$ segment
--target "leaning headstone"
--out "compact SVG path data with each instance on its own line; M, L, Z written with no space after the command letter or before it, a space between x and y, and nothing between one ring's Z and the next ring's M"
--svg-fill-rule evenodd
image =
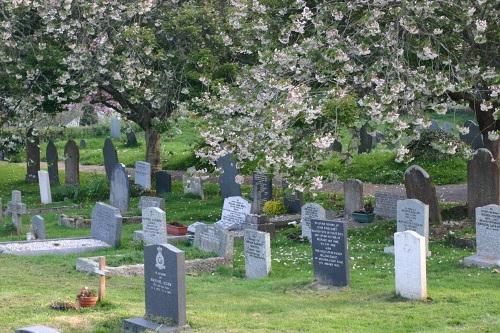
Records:
M403 232L409 230L414 231L425 239L426 252L429 257L431 253L429 250L429 206L416 199L407 199L398 201L397 206L397 232ZM385 253L394 253L394 247L383 248Z
M120 119L113 117L111 120L110 126L110 130L111 138L115 139L119 139L121 134L121 126Z
M159 244L167 243L167 234L166 215L164 211L159 208L155 207L150 207L142 210L142 222L143 228L144 242L146 245Z
M165 201L163 198L146 196L141 196L140 199L139 204L139 208L141 211L147 208L151 207L155 207L159 208L164 211L165 211Z
M40 169L40 140L38 136L33 134L33 129L29 129L26 140L26 164L27 166L26 181L30 183L35 183L38 179L38 172Z
M261 214L264 203L268 201L272 200L272 175L266 173L260 172L253 172L252 183L253 188L252 193L255 197L257 191L259 195L259 203L258 212Z
M490 267L496 266L500 267L500 206L494 204L476 208L476 245L477 253L474 255L464 259L464 264L469 266Z
M46 238L45 225L44 218L39 215L37 215L32 218L31 229L31 235L32 233L34 239L41 240L47 239Z
M14 190L12 193L12 198L8 205L8 209L7 207L8 212L12 217L12 222L14 226L16 226L17 231L17 235L20 235L22 224L22 215L27 214L27 209L26 205L22 201L22 195L20 191Z
M119 210L117 208L104 203L99 202L94 207L92 212L91 233L93 238L100 240L114 247L118 247L121 243L122 223L122 217Z
M80 161L79 149L74 140L69 140L66 145L64 150L65 160L65 184L67 185L80 186L79 173L79 159Z
M209 252L216 253L218 256L230 259L233 257L234 247L234 241L232 235L216 225L209 225L202 223L197 223L195 230L194 246L204 252Z
M474 121L468 120L464 123L464 127L469 129L469 132L466 134L460 135L461 140L471 146L473 150L482 149L480 148L485 148L485 146L481 132L479 127Z
M373 146L373 137L369 132L368 134L369 128L370 127L366 124L361 127L359 134L360 141L360 145L358 147L358 153L360 154L365 153L369 153L371 150Z
M244 233L244 249L245 263L246 277L249 279L256 279L266 277L271 270L271 247L270 234L268 233L254 230L246 229Z
M303 193L301 192L290 189L287 182L283 180L282 184L283 194L283 200L285 208L289 214L297 214L301 212L301 209L304 204Z
M363 202L363 184L360 180L354 179L348 179L344 184L344 217L349 220L352 218L352 213L359 210L363 210L364 207Z
M238 196L234 197L225 198L223 207L221 220L215 223L226 230L242 230L245 223L247 215L250 214L251 209L251 205L248 201L241 197Z
M139 186L143 189L146 190L150 190L151 188L151 164L147 162L140 161L136 161L135 166L135 184Z
M202 199L204 199L203 183L201 177L195 176L193 176L183 175L183 184L184 194L190 194L198 196Z
M51 187L50 184L49 175L47 171L41 171L43 170L39 171L38 170L38 175L39 187L41 202L43 204L48 204L52 203Z
M60 333L59 331L53 328L45 326L37 325L35 326L24 327L22 328L16 329L15 333Z
M423 169L417 165L413 165L406 170L405 175L405 182L406 194L409 199L417 199L428 205L429 205L429 219L431 224L441 224L441 214L436 193L436 189L429 174Z
M238 171L236 167L236 163L234 162L232 154L228 154L223 157L219 158L216 163L218 168L222 169L223 173L220 175L219 180L220 189L222 197L225 198L237 196L241 196L241 186L236 181L236 176L238 175Z
M380 217L388 219L395 219L397 216L397 202L400 200L405 200L407 196L403 195L389 192L379 192L381 191L375 193L375 201L374 214Z
M115 165L111 178L110 191L110 204L115 207L119 209L122 214L128 211L130 196L129 178L125 166L119 163Z
M81 139L79 145L80 149L85 149L87 147L87 143L85 139Z
M394 234L395 252L395 284L396 294L404 298L416 300L426 299L427 295L426 264L426 253L425 238L414 231L409 230L402 232L398 232Z
M186 322L186 297L185 274L185 259L184 252L169 244L163 244L161 245L152 245L144 247L144 269L145 291L145 303L146 313L144 317L133 318L124 320L124 332L142 332L146 330L153 332L177 332L187 327Z
M58 169L58 154L57 149L55 145L52 141L49 141L47 145L46 152L46 158L48 169L49 176L51 185L55 185L56 186L60 184Z
M308 203L301 207L301 233L302 237L311 240L311 220L315 219L318 220L326 220L326 211L321 205L314 203Z
M111 139L110 138L106 138L103 148L103 150L104 164L107 178L110 180L114 168L119 162L117 152L115 148Z
M172 192L172 180L171 176L168 172L164 171L158 171L156 174L156 191L157 195L162 196L166 193L168 193Z
M488 149L482 148L476 150L468 164L468 180L467 184L468 200L468 216L472 221L474 218L476 208L492 204L500 204L500 169L492 154Z
M344 287L349 285L349 264L347 226L345 222L341 221L335 221L311 219L312 251L315 281L321 285L340 287Z
M127 147L136 147L138 144L137 138L134 130L129 130L126 135L127 139L126 144Z

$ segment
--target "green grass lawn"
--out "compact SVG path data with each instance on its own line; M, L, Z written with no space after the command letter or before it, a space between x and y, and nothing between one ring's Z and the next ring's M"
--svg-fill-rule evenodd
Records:
M384 246L391 245L391 236L395 228L394 221L379 221L368 228L349 231L351 284L348 290L317 290L310 287L313 277L310 245L289 240L286 236L295 229L283 230L272 243L272 274L267 278L256 281L244 280L244 261L241 242L237 241L234 268L222 268L216 273L187 277L187 316L193 332L438 332L500 332L500 275L495 271L463 267L459 261L472 252L447 246L445 242L432 240L430 245L433 255L427 262L429 300L424 302L402 300L394 295L394 257L382 253ZM124 318L144 315L144 282L142 277L112 277L107 281L107 301L95 309L61 312L49 309L50 303L57 300L73 300L82 286L97 287L98 278L75 271L76 258L80 255L30 257L0 256L0 332L12 332L15 328L35 324L43 324L59 328L63 333L82 332L119 332ZM214 222L219 218L222 204L215 185L208 189L208 198L204 201L182 196L180 184L175 183L173 194L166 198L167 218L189 224L199 219ZM39 201L37 185L23 185L24 171L22 167L0 163L0 192L6 203L12 189L21 189L30 208ZM113 257L120 255L137 260L140 250L131 241L133 231L139 229L140 225L124 225L121 248L84 254L88 256L101 255ZM89 229L76 230L57 226L57 214L45 214L48 237L69 237L90 235ZM88 216L94 202L83 199L84 210L67 213ZM7 230L1 230L0 241L15 239ZM96 175L82 175L82 187L86 187ZM187 257L196 256L188 246L182 245ZM29 218L25 216L23 233L28 230ZM319 196L322 202L327 204L328 196ZM138 198L133 198L132 207L136 207Z

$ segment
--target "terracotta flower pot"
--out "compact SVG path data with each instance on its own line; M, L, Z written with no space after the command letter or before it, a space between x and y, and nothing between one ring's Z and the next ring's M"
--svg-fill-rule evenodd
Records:
M181 226L169 224L167 224L167 234L170 235L179 236L184 235L187 233L187 229L189 229L185 226Z
M84 308L87 307L92 307L96 306L98 298L99 297L95 296L93 297L80 297L79 299L79 303L80 307Z

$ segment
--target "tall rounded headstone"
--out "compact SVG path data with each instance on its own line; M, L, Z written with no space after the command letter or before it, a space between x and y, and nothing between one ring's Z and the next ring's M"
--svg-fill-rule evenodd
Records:
M64 150L65 160L65 184L68 185L79 186L80 182L79 177L79 159L80 161L79 149L77 145L74 140L69 140L66 145Z
M110 180L114 168L119 162L117 152L115 148L111 139L110 138L106 138L103 148L103 150L104 164L107 178Z
M29 129L27 134L26 143L26 162L27 166L26 181L30 183L36 182L38 179L38 171L40 171L40 147L39 149L40 142L39 137L33 134L33 129Z
M225 198L236 196L241 196L241 186L236 181L236 176L238 175L238 171L236 167L236 163L234 162L232 154L227 154L217 160L217 167L222 169L223 173L220 175L219 180L220 188L222 197Z
M55 145L52 141L49 141L47 145L46 152L46 161L47 161L49 177L51 185L59 185L60 183L58 169L58 154L57 149Z
M125 166L119 163L114 167L110 183L110 204L114 207L118 208L122 214L126 213L128 210L130 198L130 193L129 178Z
M441 224L441 214L438 202L435 185L434 185L430 176L426 171L419 166L413 165L405 171L405 185L407 197L409 199L417 199L426 204L429 205L429 216L430 224Z

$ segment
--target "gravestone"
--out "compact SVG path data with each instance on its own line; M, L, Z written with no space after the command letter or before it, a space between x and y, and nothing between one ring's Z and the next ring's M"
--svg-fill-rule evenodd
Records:
M442 130L447 133L450 134L452 134L453 130L453 126L448 122L445 122L442 127Z
M468 120L464 123L464 127L469 129L469 133L465 134L460 134L460 136L461 140L471 146L473 150L482 149L480 148L485 148L485 146L481 132L479 127L474 121Z
M157 195L162 196L166 193L171 193L172 191L172 180L171 176L168 172L164 171L158 171L156 174L156 191Z
M121 243L122 223L122 217L119 210L117 208L104 203L99 202L94 207L92 212L91 233L92 237L102 241L114 247L118 247Z
M27 169L26 178L26 182L33 183L38 180L38 172L40 169L40 140L38 136L33 134L34 129L30 128L27 133L26 140L26 161Z
M182 329L187 328L186 321L186 297L185 274L185 259L184 252L169 244L164 244L160 245L152 245L144 247L144 269L145 291L145 303L146 313L144 317L128 319L124 321L124 332L141 332L145 330L149 330L153 332L177 332Z
M47 239L46 238L45 226L44 219L39 215L37 215L32 218L31 229L31 235L32 233L34 239L41 240Z
M140 199L139 204L139 208L141 211L147 208L151 207L155 207L159 208L164 211L165 211L165 201L163 198L146 196L141 196Z
M112 139L119 139L121 134L121 123L119 118L114 117L111 119L110 128L110 134Z
M425 238L425 243L427 256L431 255L429 248L429 206L416 199L407 199L405 200L398 201L397 206L397 232L403 232L409 230L413 231ZM384 248L384 253L394 254L394 246Z
M362 210L364 209L363 198L363 184L360 180L354 179L348 179L344 184L344 217L349 220L352 219L352 213L356 211Z
M127 138L126 146L129 147L134 147L138 146L138 142L136 136L135 131L131 130L129 131L128 131L126 136Z
M8 205L8 209L7 207L8 212L12 217L12 222L14 226L16 226L17 231L17 235L20 235L22 224L22 215L27 214L27 209L26 205L22 201L22 195L20 191L14 190L12 193L12 198Z
M332 143L331 148L332 150L339 153L342 153L342 143L338 140L337 139Z
M232 154L228 154L223 157L219 158L216 163L218 168L222 169L222 173L219 177L219 181L221 194L223 198L225 198L237 196L241 196L241 186L236 181L236 176L238 175L238 171L236 167L236 163L234 162Z
M468 180L467 184L468 200L468 216L473 221L476 209L476 208L492 204L500 205L500 169L492 154L488 149L482 148L476 150L472 158L468 163Z
M326 285L338 287L344 287L349 285L349 264L347 228L346 222L338 221L311 219L311 237L314 274L316 282L322 285Z
M436 193L436 189L429 174L419 166L413 165L406 170L405 175L405 182L406 194L409 199L417 199L426 204L429 205L429 220L431 224L441 224L441 214Z
M234 245L234 240L232 235L216 225L209 225L202 223L197 223L195 230L194 246L204 252L209 252L215 253L219 256L229 259L233 259Z
M419 300L427 298L426 263L426 253L425 238L414 231L408 230L403 232L398 232L394 234L395 252L395 284L396 294L407 299Z
M303 193L301 192L290 189L287 182L283 180L282 185L284 206L288 213L293 214L301 213L301 209L304 204Z
M47 145L46 152L46 158L48 169L49 177L51 185L58 186L60 183L58 169L58 159L59 161L57 149L55 145L52 141L49 141Z
M398 200L405 200L407 196L403 195L389 192L375 192L375 201L374 214L380 217L388 219L395 219L397 216L397 204Z
M79 175L79 158L80 160L79 150L74 140L68 140L67 144L66 144L64 152L65 158L65 185L80 186Z
M193 176L183 175L183 184L184 194L190 194L198 196L202 199L204 199L203 185L201 177L195 176Z
M110 180L114 168L119 162L117 152L115 148L111 139L110 138L106 138L103 148L103 150L104 164L107 178Z
M150 207L142 210L142 220L144 240L145 245L160 244L167 243L167 236L166 213L159 208L155 207Z
M490 267L496 266L500 267L500 206L492 204L482 207L477 207L475 216L476 220L476 254L464 259L464 264L469 266Z
M43 204L48 204L52 203L51 187L50 184L49 173L46 171L41 171L43 170L39 171L38 170L38 175L39 187L41 202Z
M140 161L136 161L135 166L135 184L139 186L143 189L146 190L150 190L151 188L151 164L147 162Z
M434 120L433 121L432 119L431 124L428 129L431 131L441 131L441 129L438 123Z
M303 205L301 209L301 233L302 237L311 240L311 219L322 220L326 220L326 211L321 205L314 203L308 203Z
M258 199L259 197L258 206L258 212L256 213L261 213L265 202L272 200L272 186L273 184L271 175L266 173L260 172L254 172L252 178L252 184L253 188L252 193L254 197L251 199L255 199L256 194L258 191Z
M264 277L267 277L271 270L271 242L269 233L247 229L244 232L244 247L245 265L246 277L249 279L256 279Z
M25 327L17 329L16 329L15 333L60 333L59 331L53 328L45 326L37 325L33 326Z
M128 211L130 196L129 178L125 166L119 163L115 165L111 178L110 191L110 204L115 207L119 209L122 214Z
M85 139L81 139L79 144L79 148L81 149L85 149L87 147L87 143Z
M360 144L358 147L358 152L359 154L372 152L371 151L373 146L373 136L367 132L370 130L368 124L366 124L361 127L359 134Z
M247 215L250 214L251 205L248 201L241 197L238 196L234 197L225 198L223 207L221 220L215 223L226 230L242 230L246 220Z

